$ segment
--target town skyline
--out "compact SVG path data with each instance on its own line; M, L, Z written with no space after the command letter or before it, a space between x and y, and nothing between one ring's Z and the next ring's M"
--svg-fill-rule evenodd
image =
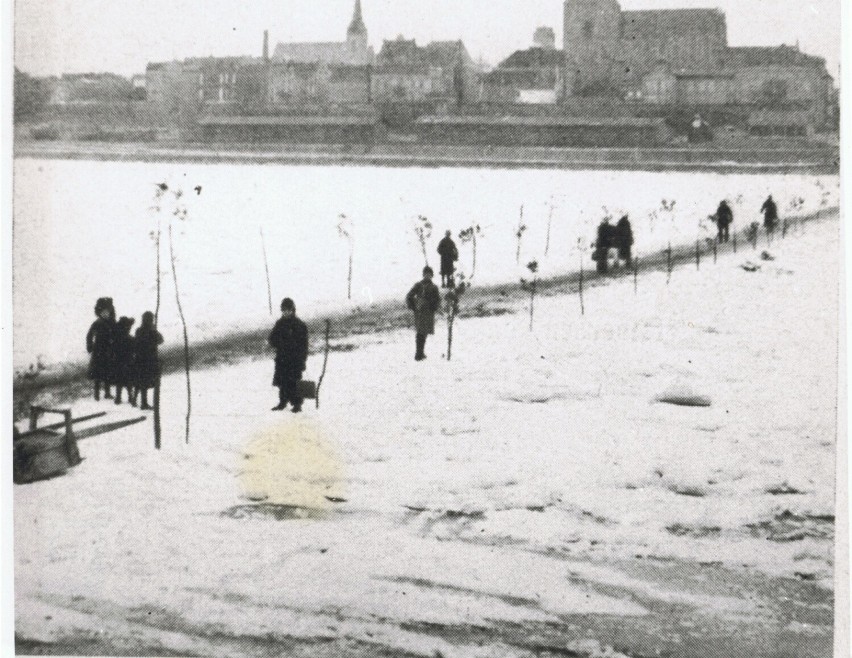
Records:
M85 0L58 3L47 0L18 0L15 16L15 67L33 75L60 75L64 73L112 72L128 76L145 71L146 62L209 56L260 56L263 30L269 30L271 46L279 42L340 41L351 18L353 0L256 0L249 5L225 0L215 4L181 0L152 0L141 7L134 3L117 2L106 4ZM463 5L445 0L361 0L370 43L377 51L383 42L401 35L421 42L462 39L474 59L482 58L493 66L516 50L531 46L533 31L541 25L554 28L559 49L562 45L562 0L466 0ZM815 0L794 4L765 0L620 0L624 10L717 7L726 14L730 46L799 45L804 52L825 58L829 73L838 81L840 64L840 4L835 0Z

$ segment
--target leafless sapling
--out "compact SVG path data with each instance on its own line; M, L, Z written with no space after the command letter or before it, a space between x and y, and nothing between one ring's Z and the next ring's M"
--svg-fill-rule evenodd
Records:
M523 221L524 207L525 206L521 205L520 210L519 224L516 230L515 235L517 241L516 258L516 263L519 264L520 260L521 244L523 235L527 228Z
M462 243L471 243L472 247L472 264L470 276L468 277L468 281L472 281L475 275L477 259L477 239L483 237L480 225L478 224L470 224L472 225L460 231L458 235L459 238Z
M551 197L549 204L549 209L547 225L546 237L546 241L544 253L545 257L547 257L549 253L550 240L551 234L551 229L554 210L555 207L553 198Z
M156 297L154 317L154 327L156 331L159 315L161 296L161 261L162 211L163 201L168 189L168 184L164 182L155 186L154 204L151 209L156 214L156 229L150 233L155 245L156 257L156 270L155 279ZM153 403L153 421L154 443L155 449L161 449L160 394L160 378L157 374L154 384Z
M431 236L433 225L426 216L419 215L415 221L413 229L418 239L423 254L425 266L429 266L429 263L427 249L427 242Z
M268 298L268 306L270 315L273 314L271 290L271 286L269 272L267 253L265 245L265 240L262 225L259 229L265 270Z
M182 222L187 220L188 211L185 205L180 201L183 195L182 190L178 189L174 191L176 206L170 218L168 227L169 235L169 245L171 265L177 307L182 326L184 346L184 360L186 380L187 402L185 421L185 442L188 443L190 434L191 404L192 400L191 391L190 360L190 354L187 325L182 306L179 289L176 265L177 261L174 248L173 225L172 218Z
M662 199L660 210L667 217L669 225L669 238L666 252L667 258L667 285L670 281L673 267L672 256L672 251L671 234L676 230L676 219L675 212L676 200Z
M354 233L352 220L344 214L340 214L337 226L338 234L348 242L348 267L347 290L347 299L351 300L352 277L353 269L354 247Z
M461 296L470 284L465 281L465 274L459 273L457 277L457 285L449 289L445 295L445 306L447 317L448 336L447 355L447 360L450 361L452 356L453 334L454 321L459 311L459 301Z
M538 265L537 261L533 260L527 264L527 268L532 275L532 280L529 282L522 278L521 283L522 287L526 288L528 286L530 293L530 331L533 331L534 313L534 304L537 286L537 279Z

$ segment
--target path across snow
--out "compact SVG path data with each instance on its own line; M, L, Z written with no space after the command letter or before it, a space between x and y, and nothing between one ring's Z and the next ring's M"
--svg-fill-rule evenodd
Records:
M517 314L457 321L451 362L444 361L445 324L427 344L428 361L413 362L413 336L408 330L361 338L354 351L332 353L319 408L300 415L267 411L276 401L270 360L193 373L192 442L183 444L183 376L164 378L164 450L154 452L150 421L80 442L84 462L61 479L15 488L16 635L44 651L96 646L107 651L261 655L272 646L295 655L519 656L555 648L581 656L635 655L729 655L735 650L755 655L831 655L838 314L838 222L829 219L770 247L775 260L763 261L751 250L675 270L669 286L664 272L641 276L636 294L629 276L586 292L584 317L575 294L536 299L534 332L524 306ZM653 402L659 393L683 389L711 398L710 408L681 407ZM87 400L75 405L75 415L106 407ZM322 356L312 356L307 375L317 376ZM761 265L755 273L739 267L748 259Z

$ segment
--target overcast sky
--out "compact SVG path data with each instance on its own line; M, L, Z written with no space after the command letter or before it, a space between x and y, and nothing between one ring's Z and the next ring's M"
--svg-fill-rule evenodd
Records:
M207 55L260 55L263 29L269 29L272 46L279 41L342 41L352 13L353 0L15 0L15 65L24 71L40 75L68 72L111 71L127 75L144 72L147 62ZM553 26L561 46L562 0L361 0L372 46L378 50L383 40L402 34L423 43L433 40L463 39L473 57L495 64L515 50L530 46L534 29L541 25ZM726 12L730 45L771 45L799 43L803 51L825 57L831 74L837 79L840 57L840 0L620 0L623 10L687 7L718 7Z

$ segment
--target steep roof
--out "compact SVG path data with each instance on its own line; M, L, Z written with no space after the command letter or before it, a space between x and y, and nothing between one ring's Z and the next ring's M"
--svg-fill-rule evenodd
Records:
M422 63L424 59L423 49L419 47L414 39L407 40L400 37L394 40L385 40L377 57L377 62L380 66Z
M775 47L728 47L726 55L727 65L731 67L750 67L766 65L791 65L821 67L825 67L825 62L823 58L803 53L798 48L793 46L782 45Z
M348 28L347 33L348 35L359 34L367 34L367 29L363 20L360 0L356 0L355 3L352 20Z
M429 43L425 48L425 55L428 62L433 65L440 66L451 66L458 62L459 58L464 56L467 52L462 40L456 40L454 41L434 41Z
M414 39L408 40L401 38L385 41L377 59L377 65L381 68L387 70L394 68L401 71L408 68L415 69L421 69L428 66L447 68L454 66L461 59L469 58L466 48L461 40L453 41L437 41L431 42L425 46L418 46Z
M625 34L639 32L646 35L654 33L664 36L673 32L686 33L713 30L726 30L726 21L725 14L717 9L666 9L662 10L648 10L622 11L622 18Z
M498 68L514 69L560 66L564 63L564 54L562 50L551 49L547 49L539 47L533 47L525 50L520 50L516 51L498 65Z
M275 48L272 59L275 62L299 62L310 63L315 62L353 64L365 64L370 62L372 58L372 49L363 52L351 50L346 42L307 42L305 43L278 43Z

